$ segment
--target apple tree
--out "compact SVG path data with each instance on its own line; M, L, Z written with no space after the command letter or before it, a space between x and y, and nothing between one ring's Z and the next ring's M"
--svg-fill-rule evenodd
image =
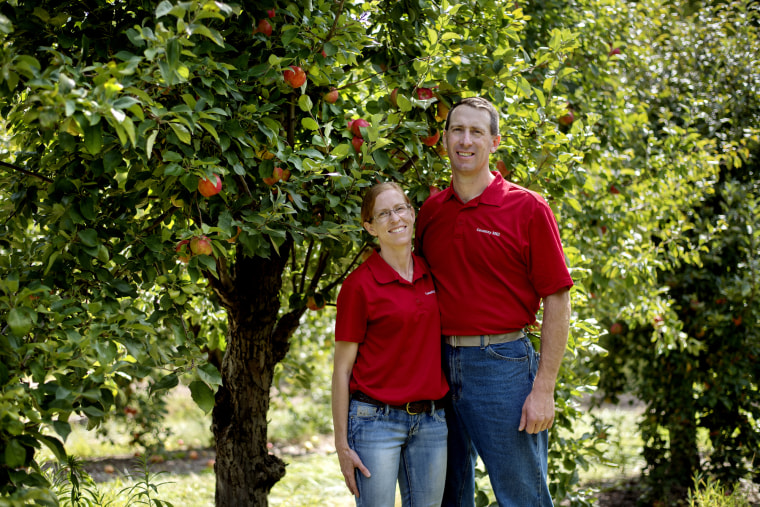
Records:
M507 10L500 2L274 1L251 2L111 0L17 2L0 2L0 116L5 132L1 147L0 308L0 386L0 494L17 503L35 500L53 502L35 456L43 444L62 460L74 415L85 417L92 429L125 405L125 392L139 382L158 394L188 377L194 401L211 413L216 452L216 504L266 505L267 493L286 471L283 461L267 452L267 415L274 372L305 312L334 301L341 281L370 246L357 221L362 190L379 180L399 180L417 204L450 179L439 141L448 106L465 95L490 97L503 115L504 142L498 158L509 178L549 195L556 210L579 205L570 191L586 179L582 153L591 150L597 135L581 121L572 125L572 134L556 120L568 113L560 83L573 71L568 60L580 44L572 31L558 26L522 47L529 20L517 4ZM577 397L595 381L572 366L593 345L593 321L574 320L569 355L558 386L560 411L556 431L569 430L578 412ZM553 491L557 498L573 497L578 471L596 451L593 439L564 435L553 442ZM591 272L581 250L568 239L568 255L577 275Z
M756 59L758 8L750 2L721 3L714 7L692 1L686 10L656 0L634 4L588 2L582 11L568 4L562 16L540 16L541 23L578 23L582 49L575 53L577 73L563 82L576 117L592 123L600 144L585 156L590 178L576 192L582 208L567 211L587 258L596 266L586 284L589 306L580 308L581 314L598 317L610 331L599 342L609 353L590 366L601 369L600 387L608 397L632 392L647 406L641 422L647 477L652 498L689 487L696 471L708 471L729 484L746 475L757 479L758 413L758 336L754 324L758 314L756 273L758 236L757 183L760 108ZM698 447L700 431L709 435L710 448L703 457Z

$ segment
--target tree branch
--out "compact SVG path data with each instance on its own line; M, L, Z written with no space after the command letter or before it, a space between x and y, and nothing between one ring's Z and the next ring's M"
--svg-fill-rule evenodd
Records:
M47 177L30 171L18 166L0 160L0 166L12 169L16 171L24 174L30 176L40 179L48 183L54 183L54 180Z

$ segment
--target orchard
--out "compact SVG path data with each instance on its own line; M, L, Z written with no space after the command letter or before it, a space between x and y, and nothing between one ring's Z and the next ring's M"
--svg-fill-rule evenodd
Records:
M500 112L502 141L491 162L508 179L545 195L556 215L575 282L571 334L556 393L557 417L551 438L550 473L554 499L584 506L589 494L578 485L578 470L602 455L603 430L574 436L573 424L581 415L580 400L600 386L608 396L631 392L645 404L645 475L656 484L685 485L700 470L728 480L757 476L760 442L758 300L760 84L757 6L749 2L691 3L682 11L661 0L628 3L597 0L531 2L266 0L236 4L211 1L24 1L0 3L0 317L0 496L17 506L35 499L55 503L37 457L43 444L63 462L73 417L84 417L92 430L126 408L135 385L144 383L153 397L186 382L196 403L211 415L215 444L216 505L267 505L267 493L285 473L285 463L267 451L267 415L275 367L288 355L290 339L306 314L334 304L342 279L359 264L371 245L357 220L363 190L379 181L399 181L416 206L449 184L450 174L440 141L449 107L463 96L489 97ZM698 428L709 429L712 454L696 453Z

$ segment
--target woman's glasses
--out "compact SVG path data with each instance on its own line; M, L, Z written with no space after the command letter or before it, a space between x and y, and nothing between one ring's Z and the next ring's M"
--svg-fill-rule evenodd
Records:
M389 210L382 211L376 214L370 219L370 223L375 220L379 222L384 222L388 221L393 213L394 213L400 217L404 217L408 216L412 207L410 204L403 204L395 207Z

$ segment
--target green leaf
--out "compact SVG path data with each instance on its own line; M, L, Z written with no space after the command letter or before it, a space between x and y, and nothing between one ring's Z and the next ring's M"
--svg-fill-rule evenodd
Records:
M33 320L29 310L25 308L12 308L9 312L7 321L14 335L19 336L23 336L29 333L33 326Z
M205 363L197 367L198 374L201 379L205 382L211 385L222 385L222 379L221 374L215 365L209 363Z
M163 0L157 7L155 13L155 17L159 18L168 14L172 11L173 7L172 3L166 0Z
M313 107L313 103L310 97L309 96L304 94L299 98L298 103L300 109L305 112L310 112Z
M54 437L41 434L36 434L35 437L49 448L60 462L65 462L66 460L67 454L62 442Z
M309 117L304 117L306 118L302 118L301 123L303 127L309 130L314 131L315 131L319 129L319 125L314 119Z
M189 144L191 143L191 135L188 129L183 125L172 121L169 125L182 143Z
M171 389L177 386L179 382L177 373L172 373L165 376L156 382L151 385L149 390L151 395L159 391Z
M86 149L89 154L94 155L98 154L102 148L102 128L100 124L90 125L84 128L85 146Z
M194 380L189 386L192 398L199 407L207 414L214 408L215 400L214 392L205 382L198 380Z
M397 102L399 109L403 112L407 112L412 110L412 103L402 94L398 94L397 97Z
M85 229L78 232L78 236L81 240L82 244L88 247L96 247L98 244L98 235L96 230L90 229Z
M22 445L18 439L12 439L6 444L5 451L5 466L12 468L18 468L24 466L26 461L26 448Z
M343 158L349 154L353 148L347 143L342 143L336 147L332 150L331 154L337 158Z

